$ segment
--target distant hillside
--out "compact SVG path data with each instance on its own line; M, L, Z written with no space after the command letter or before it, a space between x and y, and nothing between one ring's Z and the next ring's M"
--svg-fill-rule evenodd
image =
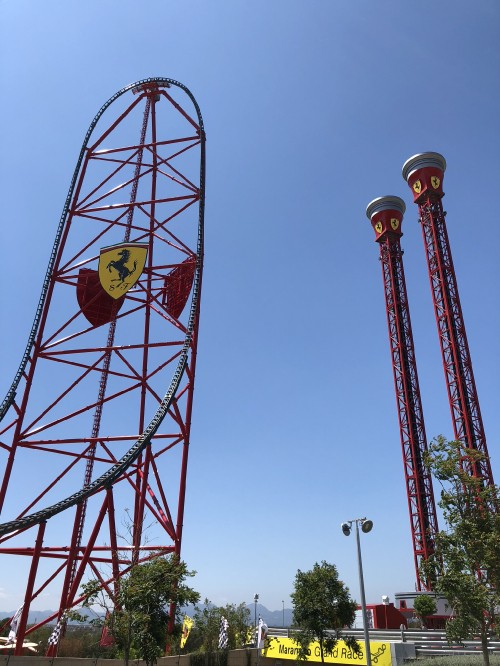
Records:
M283 627L283 610L272 611L257 603L257 621L260 616L269 627ZM29 611L28 624L35 624L44 620L54 614L54 610L45 610ZM284 627L291 627L293 610L285 608L284 615ZM0 611L0 626L7 619L11 618L15 614L15 610L9 611ZM255 609L254 604L247 604L250 614L250 618L252 625L254 621ZM183 610L184 613L191 616L194 614L194 607L190 606ZM78 611L83 615L87 614L90 620L98 615L83 610ZM55 619L50 623L55 625ZM77 624L74 621L69 624Z
M290 627L292 623L293 614L293 610L285 608L283 615L283 610L270 611L264 606L257 604L257 618L260 616L269 627L279 628L283 626ZM254 621L254 604L247 604L251 614L250 616L252 621ZM283 616L284 618L284 624L283 621Z
M57 611L51 610L30 610L28 617L28 624L35 624L40 622L53 615ZM14 610L10 611L0 611L0 627L6 619L10 619L15 613L17 611ZM82 609L79 612L90 619L95 618L98 614ZM56 624L56 620L52 620L50 624ZM76 622L70 621L69 624L79 624Z
M280 628L283 626L283 609L274 611L270 610L258 603L256 608L257 612L257 621L260 616L269 627ZM290 627L292 623L293 610L285 608L284 613L284 627ZM250 621L253 625L255 617L255 604L246 604L250 612ZM182 612L191 617L194 613L194 606L187 606Z

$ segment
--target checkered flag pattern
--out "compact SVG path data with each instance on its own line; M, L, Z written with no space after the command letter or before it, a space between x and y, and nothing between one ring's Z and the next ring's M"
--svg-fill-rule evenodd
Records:
M219 637L219 641L218 648L223 649L227 648L228 644L228 628L229 624L227 620L224 616L221 616L220 630Z
M55 627L48 640L48 645L58 645L60 638L60 634L61 636L63 622L62 617L57 623Z

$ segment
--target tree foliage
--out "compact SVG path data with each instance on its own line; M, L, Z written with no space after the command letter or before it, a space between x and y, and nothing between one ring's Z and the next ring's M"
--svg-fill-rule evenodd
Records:
M416 614L420 619L424 628L425 626L427 617L436 613L437 607L436 601L434 597L427 594L423 594L416 597L414 603L414 609Z
M493 485L487 486L482 479L470 475L469 470L484 458L483 454L468 448L460 442L438 437L430 446L424 460L425 464L442 486L440 503L447 528L436 535L435 553L427 562L422 563L422 573L434 582L434 591L445 597L452 608L452 618L446 622L446 632L449 643L460 642L477 634L481 639L484 663L489 664L487 644L489 632L495 623L495 610L500 604L500 514L498 510L499 487Z
M194 625L188 640L190 652L195 649L201 652L208 653L215 652L218 648L221 619L222 615L228 622L228 644L227 649L238 649L244 647L248 642L249 634L253 634L250 622L250 611L243 602L238 605L229 604L224 607L216 607L206 598L203 605L195 608Z
M193 576L195 572L188 571L186 564L174 556L158 556L145 563L134 565L128 574L116 581L115 594L112 600L107 597L98 580L93 580L83 585L83 592L86 597L85 606L100 605L107 613L106 625L117 646L122 652L126 665L130 658L140 657L150 666L164 653L167 636L167 627L169 620L170 605L174 603L179 607L188 604L197 603L200 595L184 583L187 578Z
M360 648L354 637L342 634L342 628L353 624L355 617L356 604L351 598L348 589L338 577L337 567L322 560L321 564L316 563L311 571L298 570L295 578L294 591L291 595L293 606L294 623L299 627L293 638L298 645L298 660L303 661L307 659L309 644L316 639L320 644L321 661L324 662L324 654L333 650L339 639L343 639L355 653L360 653Z
M102 657L105 652L105 648L100 645L101 632L98 626L86 624L82 626L67 625L64 637L61 639L58 650L58 657L64 657L97 658Z

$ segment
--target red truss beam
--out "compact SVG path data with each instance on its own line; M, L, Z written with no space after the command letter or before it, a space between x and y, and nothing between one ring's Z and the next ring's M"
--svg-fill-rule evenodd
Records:
M5 469L0 484L0 571L25 577L24 605L17 634L17 653L21 653L30 605L43 593L59 600L57 618L81 602L80 583L96 577L111 597L117 580L135 563L181 550L198 334L203 252L205 135L199 107L188 89L171 79L149 79L121 90L102 107L87 133L64 208L27 351L0 413L5 416L0 433L0 468ZM123 286L123 293L115 300L112 290ZM122 254L106 255L116 245ZM51 646L48 653L54 657L58 646Z
M403 165L403 176L411 188L415 201L418 205L436 319L455 438L465 443L468 447L484 454L485 459L477 463L466 462L470 474L483 480L488 486L494 483L477 393L456 278L442 204L443 190L443 180L446 163L445 158L437 153L424 153L413 156Z
M422 578L420 571L420 563L434 553L435 537L438 527L431 476L423 464L423 454L427 449L427 445L408 301L400 240L405 203L399 198L387 196L376 199L367 206L367 215L375 231L377 244L379 243L390 345L399 422L415 565L417 589L431 590L431 582Z

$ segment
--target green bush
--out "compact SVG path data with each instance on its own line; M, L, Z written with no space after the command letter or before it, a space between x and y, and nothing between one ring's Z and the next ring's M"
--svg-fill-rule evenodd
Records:
M483 658L481 654L475 655L457 655L459 654L451 656L436 656L434 657L428 656L415 660L404 662L409 665L412 664L416 666L482 666L483 662ZM490 654L490 666L500 666L500 654Z

